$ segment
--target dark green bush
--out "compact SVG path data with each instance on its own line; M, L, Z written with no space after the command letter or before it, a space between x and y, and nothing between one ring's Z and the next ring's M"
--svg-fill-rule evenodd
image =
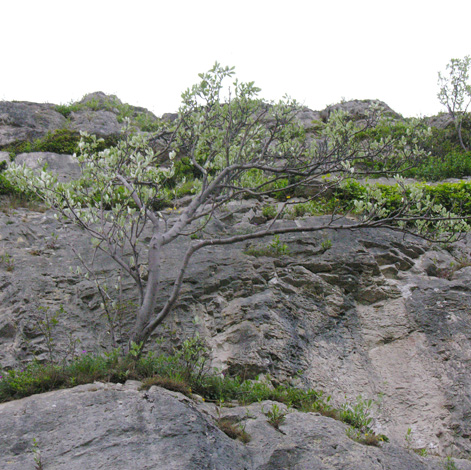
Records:
M44 137L33 142L31 151L42 152L50 152L60 154L75 154L78 150L78 144L80 140L80 133L66 129L59 129L48 133L45 137Z
M464 152L458 148L442 157L434 156L429 157L427 160L416 167L410 169L405 172L405 176L420 179L427 181L437 181L449 178L462 178L471 176L471 152Z

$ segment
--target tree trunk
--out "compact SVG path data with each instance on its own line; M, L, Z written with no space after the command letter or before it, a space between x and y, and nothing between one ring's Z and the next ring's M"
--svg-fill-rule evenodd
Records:
M137 313L137 317L133 328L130 335L129 344L134 341L136 344L145 343L147 338L144 332L146 327L150 321L155 309L159 289L162 240L160 234L158 234L158 227L155 227L153 236L150 242L148 256L148 278L145 289L143 301Z

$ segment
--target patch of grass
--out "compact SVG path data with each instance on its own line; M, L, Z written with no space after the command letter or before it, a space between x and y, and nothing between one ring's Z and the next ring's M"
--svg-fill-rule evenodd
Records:
M71 155L79 152L78 145L80 141L80 133L66 129L58 129L53 131L48 132L44 137L37 139L32 142L26 141L16 142L0 148L0 150L9 152L10 156L14 159L15 156L21 153L42 152L50 152L60 154L66 154ZM110 135L104 137L97 147L97 152L116 145L122 137L118 135Z
M262 215L266 218L270 220L275 218L277 214L277 210L275 206L269 205L264 205L262 209Z
M221 418L217 420L218 427L227 435L234 440L238 440L244 443L250 442L251 438L249 434L238 424L233 423L230 419L226 418Z
M444 470L458 470L458 468L453 460L450 456L448 456L443 463Z
M383 442L387 442L390 440L385 436L381 434L377 436L373 431L364 432L352 426L346 429L346 433L349 438L359 443L366 445L379 447Z
M184 380L180 378L176 378L161 376L153 376L143 380L143 384L141 389L146 390L153 386L159 386L167 389L173 391L181 393L191 398L191 389L189 385Z
M41 363L35 361L21 369L0 370L0 403L48 391L99 381L122 383L129 379L139 380L143 382L143 390L156 385L191 396L194 392L210 402L221 403L236 401L243 405L269 400L284 404L303 412L315 412L347 422L355 429L359 426L362 433L371 433L362 409L355 411L357 403L350 406L351 410L349 416L345 414L346 406L335 410L329 403L331 397L324 397L322 391L296 388L285 384L274 386L269 381L243 380L239 377L226 376L207 368L207 351L201 339L196 336L185 341L170 354L157 354L150 352L144 355L134 355L123 356L119 348L99 356L83 351L67 363ZM270 423L276 428L282 424L286 413L275 403L266 414ZM220 418L224 431L245 442L248 438L245 434L226 423Z
M259 257L263 256L272 257L277 257L289 254L289 250L288 245L282 243L278 235L275 235L272 240L268 245L264 246L254 247L250 247L245 250L245 254L252 256Z
M4 267L6 271L10 272L14 270L15 266L14 258L8 253L4 253L4 254L0 256L0 266Z

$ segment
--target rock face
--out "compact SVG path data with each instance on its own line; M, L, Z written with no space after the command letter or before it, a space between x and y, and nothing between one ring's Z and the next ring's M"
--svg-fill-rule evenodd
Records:
M124 386L97 383L39 395L0 405L0 452L3 469L20 470L34 467L33 438L36 442L36 459L40 458L44 468L59 470L81 470L85 468L188 470L264 470L311 469L380 470L384 469L407 470L440 470L444 468L442 459L425 459L393 444L383 444L382 448L368 447L350 440L346 435L344 424L314 413L288 412L285 420L276 431L267 421L266 412L272 408L273 402L262 402L245 407L223 408L220 415L242 425L252 440L247 444L232 440L216 426L218 414L216 405L194 402L180 394L154 386L148 391L138 391L140 383L128 381ZM471 462L458 461L455 468L463 470L471 469Z
M429 126L438 128L439 129L444 129L448 127L453 124L453 121L451 117L448 113L440 113L440 114L433 116L427 118L427 122Z
M123 104L117 97L98 92L85 95L82 100L76 103L74 109L67 114L67 118L59 112L60 108L53 104L42 104L26 102L10 102L4 101L0 102L0 149L16 143L35 140L43 137L49 132L66 128L72 131L83 131L103 137L118 135L123 125L118 120L121 111L125 108L127 113L134 116L143 113L148 121L154 121L158 119L148 109Z
M340 110L347 112L356 119L363 119L367 114L368 109L373 105L382 107L385 113L385 114L396 119L402 119L402 116L394 111L384 102L379 100L351 100L329 106L324 110L320 112L320 115L323 120L327 120L332 112Z
M463 242L452 249L455 256L421 241L383 230L289 235L283 239L291 254L278 258L248 256L244 252L245 244L212 248L195 256L186 277L179 304L166 323L168 329L155 332L174 344L198 331L212 352L212 366L248 378L267 373L277 380L324 390L337 404L360 395L376 400L374 429L402 446L408 428L412 429L412 445L438 455L471 456L469 412L471 383L469 353L471 349L469 268L456 269L458 253L469 253L469 246ZM0 256L7 254L15 262L12 270L0 264L0 364L4 367L13 366L36 357L45 360L47 348L35 325L41 315L40 307L56 311L62 304L65 310L54 333L59 355L68 348L71 336L80 341L80 349L100 351L109 345L109 330L94 284L68 271L77 264L72 249L86 258L91 256L88 238L77 227L60 228L50 212L38 213L18 209L0 213ZM231 215L207 230L243 231L251 228L252 212L258 213L257 202L245 201ZM185 242L181 240L168 246L164 261L162 292L168 292L177 272ZM119 327L124 333L131 327L135 289L131 283L125 281L122 300L126 307ZM108 259L98 256L96 267L112 286L118 273L116 266ZM319 224L323 218L311 217L279 224Z
M56 111L54 105L50 104L41 104L25 102L14 102L0 101L0 147L19 141L30 141L44 136L48 132L65 126L66 122L66 118Z

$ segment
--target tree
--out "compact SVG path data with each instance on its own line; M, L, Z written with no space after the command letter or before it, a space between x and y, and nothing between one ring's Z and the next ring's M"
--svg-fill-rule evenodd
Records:
M366 118L356 122L345 113L334 113L326 123L316 123L312 132L304 128L296 117L303 108L288 97L277 103L268 103L258 98L259 89L252 83L241 83L236 79L226 91L223 82L232 79L234 70L217 64L208 72L200 75L201 81L183 93L178 117L173 122L163 121L158 132L152 136L133 133L125 127L122 140L114 147L101 151L95 150L100 140L83 134L78 158L84 177L70 183L59 183L52 173L43 170L39 176L27 168L11 166L8 174L17 184L41 197L64 219L72 220L91 235L94 249L107 253L135 283L139 294L139 304L128 342L143 345L158 325L164 320L176 303L187 268L194 253L207 247L234 243L292 232L318 231L332 228L339 230L381 226L430 236L464 228L462 221L425 197L419 188L405 192L400 208L390 211L381 193L374 188L361 200L355 202L355 218L348 219L334 210L328 222L313 228L281 227L276 222L291 203L288 197L270 224L243 234L220 234L195 240L192 235L201 232L206 224L220 212L228 202L244 198L293 192L316 184L317 190L312 198L320 197L333 188L338 188L352 177L378 173L392 175L426 156L418 142L428 130L384 118L379 108L373 108ZM157 312L159 281L162 265L162 249L178 237L188 237L189 242L171 291ZM175 216L162 209L163 202L184 188L191 190L190 202ZM153 234L144 250L142 245L143 231L148 224ZM141 271L143 256L147 256L148 276L146 281ZM158 149L151 150L150 138ZM433 221L435 232L429 232Z
M463 118L466 116L468 108L471 103L471 86L469 83L469 69L471 60L470 56L466 56L462 59L452 59L446 67L449 75L443 75L439 71L439 75L438 83L440 87L438 95L439 100L442 105L446 106L448 112L455 126L461 146L466 152L470 148L463 142L462 131Z

